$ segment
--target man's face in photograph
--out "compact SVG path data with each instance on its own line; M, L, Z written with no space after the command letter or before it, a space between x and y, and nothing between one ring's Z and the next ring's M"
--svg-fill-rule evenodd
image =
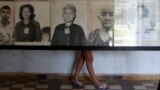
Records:
M1 20L2 20L4 25L8 24L10 16L10 9L1 9L0 16L1 14Z

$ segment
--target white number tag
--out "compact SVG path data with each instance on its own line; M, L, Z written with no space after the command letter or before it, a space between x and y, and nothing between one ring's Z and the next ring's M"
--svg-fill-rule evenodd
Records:
M24 34L29 34L29 28L25 27L27 28L24 28Z
M70 29L68 28L65 29L65 34L69 34L70 33Z

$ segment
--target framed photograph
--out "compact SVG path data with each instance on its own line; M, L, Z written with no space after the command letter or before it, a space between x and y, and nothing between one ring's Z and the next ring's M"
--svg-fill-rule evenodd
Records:
M158 6L156 1L152 0L154 1L145 0L147 1L139 1L137 4L137 32L138 30L137 37L138 35L137 40L138 41L140 46L159 46L159 38L158 40L159 33L157 33L157 25L156 25L158 22L157 17L158 19L158 9L157 11L158 7L156 6Z
M86 40L87 34L87 15L88 11L87 2L86 0L55 0L55 2L52 2L51 5L51 33L52 38L51 42L51 46L86 46L87 44L87 38Z
M115 17L114 32L114 42L115 44L113 45L118 46L139 46L137 45L136 36L136 31L137 33L136 24L136 12L137 0L131 0L133 1L127 0L115 0Z
M14 33L13 35L14 29L14 1L0 1L0 45L13 45L14 43Z
M158 27L159 29L158 18L157 20L158 16L158 0L137 0L139 1L135 0L130 1L128 0L115 0L115 8L118 8L116 9L115 10L115 22L116 22L114 26L115 34L115 48L116 46L125 47L129 46L134 47L159 47L159 32ZM126 21L125 19L121 19L121 17L126 17ZM124 7L124 8L117 6L120 5ZM122 5L118 3L122 3L124 5ZM122 12L126 12L127 13L122 13ZM121 22L122 21L124 22Z
M90 9L88 15L89 13L88 22L88 39L87 37L88 45L90 46L94 46L109 47L113 47L114 45L114 0L101 0L99 1L93 0L89 2Z
M19 1L15 1L15 45L30 45L32 46L36 45L41 46L45 45L49 46L50 44L50 11L50 2L48 1L41 1L43 0L37 1L32 0L34 1L21 0L17 0Z

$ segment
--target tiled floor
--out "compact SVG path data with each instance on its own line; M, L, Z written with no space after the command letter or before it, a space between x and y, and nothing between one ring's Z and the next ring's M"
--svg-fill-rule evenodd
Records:
M68 82L62 82L59 80L55 81L57 80L15 80L17 81L13 80L0 80L0 90L78 90L73 88L72 88L71 84ZM105 83L107 82L109 85L109 90L157 90L158 85L158 81L124 81L116 80L118 81L103 81L101 82ZM94 86L93 86L91 82L85 82L83 81L84 85L85 83L85 88L83 89L77 89L80 90L96 90Z
M108 82L107 83L109 84L109 90L157 90L158 85L158 81L122 81L118 80L120 81L101 81L104 83ZM64 82L63 83L61 86L61 90L76 90L73 88L72 87L69 83L65 82ZM80 89L83 90L96 90L96 89L91 83L87 82L85 83L84 81L85 87L84 89Z
M49 84L49 80L15 80L17 81L13 80L0 80L0 90L48 90Z

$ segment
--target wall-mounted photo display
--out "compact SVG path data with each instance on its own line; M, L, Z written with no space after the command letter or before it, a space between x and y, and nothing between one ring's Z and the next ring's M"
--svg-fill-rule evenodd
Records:
M90 2L89 0L89 5L88 22L88 39L87 37L88 45L91 46L101 46L103 47L114 46L114 0L91 0Z
M18 48L22 46L22 48L36 48L57 49L63 49L63 48L71 50L80 49L102 49L100 50L109 49L118 49L116 48L122 49L127 47L127 49L144 49L142 48L149 49L145 47L157 48L157 46L160 51L160 0L0 0L0 46L4 48Z
M50 26L50 3L49 1L45 1L39 0L40 1L34 0L30 1L24 0L18 0L16 1L15 2L15 45L50 45L50 39L51 41L50 34L51 31Z
M86 36L87 36L87 13L88 8L87 5L87 1L85 0L52 0L51 5L51 34L52 38L51 43L52 46L86 46L87 44Z
M0 1L0 45L13 45L14 43L14 33L13 35L14 29L14 1Z

